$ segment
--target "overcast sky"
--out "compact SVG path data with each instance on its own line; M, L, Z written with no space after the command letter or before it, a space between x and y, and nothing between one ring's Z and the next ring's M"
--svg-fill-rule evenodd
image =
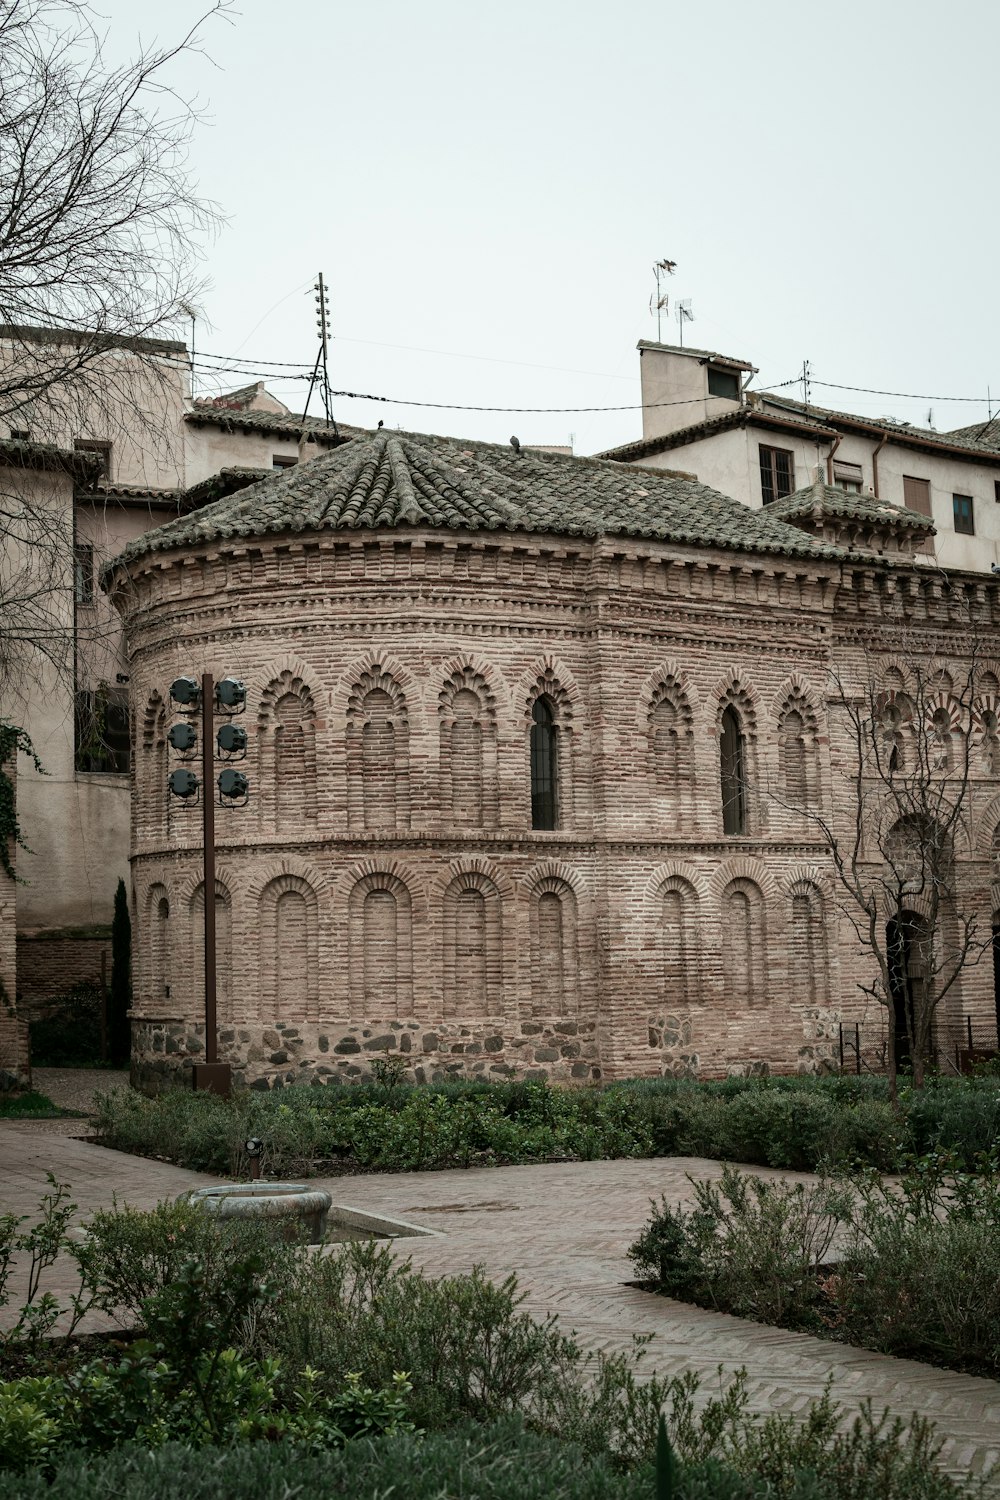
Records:
M200 94L210 117L196 134L191 164L204 194L219 201L228 221L209 251L202 346L222 355L311 363L317 348L310 287L319 268L331 284L333 386L396 398L487 407L625 406L639 401L637 339L657 337L648 309L656 258L678 263L666 291L693 302L685 342L753 360L761 386L789 380L810 359L815 402L925 423L929 408L939 430L986 418L987 386L1000 407L1000 346L997 308L1000 7L995 0L773 0L678 4L671 0L241 0L231 22L211 19L203 36L214 65L192 57L173 70L179 87ZM344 420L507 440L568 443L585 453L640 435L641 412L530 415L384 406L339 399L334 410ZM133 47L137 35L169 41L204 8L203 0L103 0L116 51ZM918 394L916 401L827 390L820 381ZM301 409L305 385L273 383L293 409ZM678 341L672 314L663 341Z

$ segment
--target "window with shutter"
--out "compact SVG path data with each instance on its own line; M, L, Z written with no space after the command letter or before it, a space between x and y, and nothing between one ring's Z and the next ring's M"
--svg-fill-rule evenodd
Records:
M926 479L903 475L904 506L928 517L932 515L931 504L930 483Z

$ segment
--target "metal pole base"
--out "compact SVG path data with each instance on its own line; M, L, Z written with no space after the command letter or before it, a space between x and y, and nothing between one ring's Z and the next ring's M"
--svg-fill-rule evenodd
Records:
M192 1070L192 1082L194 1090L206 1090L228 1098L231 1093L231 1067L228 1063L211 1062L207 1063L194 1063Z

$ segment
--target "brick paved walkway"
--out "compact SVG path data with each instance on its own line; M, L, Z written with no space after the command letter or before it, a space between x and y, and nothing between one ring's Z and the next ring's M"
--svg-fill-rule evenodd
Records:
M338 1203L404 1218L442 1232L442 1237L403 1239L396 1248L429 1274L459 1273L481 1263L494 1279L515 1271L533 1314L555 1312L586 1346L607 1350L630 1349L633 1334L652 1335L645 1364L665 1374L692 1367L711 1379L718 1365L729 1371L745 1365L755 1409L800 1410L832 1375L834 1396L851 1411L867 1398L905 1417L916 1411L936 1421L946 1442L945 1460L951 1471L977 1473L1000 1456L1000 1384L766 1327L646 1294L623 1285L632 1273L624 1252L648 1216L649 1199L665 1191L673 1201L690 1193L684 1172L716 1178L721 1168L715 1163L690 1158L332 1178L324 1182ZM141 1207L210 1178L170 1166L116 1153L25 1123L0 1124L0 1210L31 1212L44 1185L46 1167L71 1184L81 1212L110 1203L112 1195Z
M103 1068L34 1068L32 1077L33 1087L60 1107L88 1113L91 1109L94 1092L108 1092L117 1087L129 1086L129 1071Z

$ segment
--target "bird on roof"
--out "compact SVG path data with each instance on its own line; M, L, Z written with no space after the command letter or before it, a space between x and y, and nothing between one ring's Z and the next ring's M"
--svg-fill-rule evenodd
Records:
M516 435L512 435L509 440L510 441L510 445L516 454L520 454L521 450L521 444L519 439Z

